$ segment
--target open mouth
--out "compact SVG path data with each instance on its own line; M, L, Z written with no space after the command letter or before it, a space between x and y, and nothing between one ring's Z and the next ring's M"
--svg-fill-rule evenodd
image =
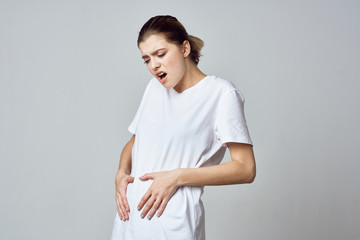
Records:
M167 75L167 73L163 72L158 73L157 75L160 80L164 79Z

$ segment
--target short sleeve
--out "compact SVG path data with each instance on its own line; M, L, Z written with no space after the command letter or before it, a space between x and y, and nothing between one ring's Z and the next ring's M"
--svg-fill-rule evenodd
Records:
M134 118L133 119L131 123L128 128L128 131L134 134L136 133L136 129L139 121L145 104L148 94L150 87L152 81L150 81L147 86L145 90L141 101L137 111Z
M244 98L239 90L233 90L228 93L220 100L217 113L215 124L215 132L219 141L225 146L225 143L230 142L246 143L247 144L253 145L248 129L246 122L244 111Z

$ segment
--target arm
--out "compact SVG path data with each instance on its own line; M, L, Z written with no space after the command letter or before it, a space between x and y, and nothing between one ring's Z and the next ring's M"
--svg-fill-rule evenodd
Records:
M132 150L135 139L135 135L133 135L129 141L124 147L120 157L120 160L118 169L118 173L121 173L130 174L131 170L131 158Z
M243 184L241 183L252 183L255 177L256 173L256 169L254 156L252 146L247 144L237 143L226 143L230 151L232 161L228 162L218 165L208 167L196 168L186 168L173 170L177 176L177 186L193 186L216 185Z
M128 184L133 182L134 178L130 176L131 170L131 160L132 150L135 139L135 135L133 135L129 142L125 145L121 154L120 159L118 171L115 177L115 195L116 205L119 216L121 220L128 220L129 218L128 212L131 211L126 197L126 190Z
M151 186L141 200L138 206L139 211L145 205L141 215L144 218L148 213L148 218L151 219L157 210L158 217L162 214L168 201L175 192L179 186L194 186L217 185L222 185L246 183L252 183L256 174L256 169L254 156L252 146L247 144L237 143L226 143L230 151L232 161L218 165L208 167L194 168L180 168L169 171L150 173L146 174L139 179L143 180L152 179L154 180Z

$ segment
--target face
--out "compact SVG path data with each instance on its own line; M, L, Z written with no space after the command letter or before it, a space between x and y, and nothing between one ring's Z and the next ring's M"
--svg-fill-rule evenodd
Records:
M186 67L185 61L187 56L189 54L185 45L180 47L173 43L168 42L164 36L160 35L151 35L139 44L139 48L142 55L143 60L151 74L166 88L172 88L176 86L183 78L185 73Z

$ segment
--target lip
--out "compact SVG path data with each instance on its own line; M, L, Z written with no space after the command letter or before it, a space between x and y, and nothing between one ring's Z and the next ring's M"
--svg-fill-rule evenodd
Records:
M163 84L166 80L167 78L167 74L165 77L161 79L161 78L158 77L158 80L161 81L159 82Z
M161 82L159 83L164 83L166 81L167 77L167 75L163 78L161 78L157 75L163 72L165 71L158 71L156 72L155 73L155 77Z

